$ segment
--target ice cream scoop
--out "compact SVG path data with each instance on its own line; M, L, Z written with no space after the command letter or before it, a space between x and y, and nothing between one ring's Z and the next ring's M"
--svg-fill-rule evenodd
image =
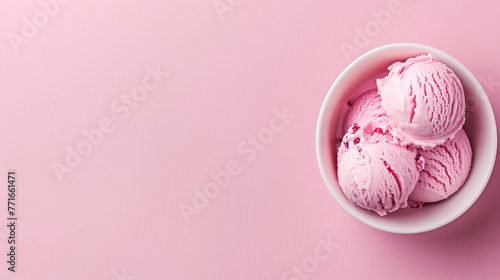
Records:
M465 100L463 88L459 79L451 69L444 64L436 60L431 54L427 54L408 59L404 62L397 62L388 67L390 71L387 77L377 80L377 87L382 100L382 106L397 126L404 134L406 138L402 144L411 144L420 146L424 149L429 149L441 144L452 138L462 127L465 121Z
M350 127L344 137L338 152L338 172L339 184L347 197L361 207L377 212L381 216L407 206L408 197L412 192L419 177L419 173L415 159L417 153L415 147L409 146L401 146L393 142L391 135L376 128L372 122L368 121Z
M419 164L421 169L419 179L414 190L408 198L413 202L418 202L425 203L436 202L447 198L456 192L463 184L468 176L471 167L472 151L470 143L467 135L463 129L460 129L453 139L430 150L417 149L418 154L417 158L421 163Z

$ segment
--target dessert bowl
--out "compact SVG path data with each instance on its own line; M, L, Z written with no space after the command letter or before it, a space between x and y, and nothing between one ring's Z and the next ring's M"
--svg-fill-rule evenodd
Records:
M351 63L337 78L328 92L322 106L318 120L316 134L316 150L319 167L323 178L329 190L335 199L347 212L360 221L372 227L388 232L406 234L425 232L444 226L457 218L473 205L484 189L489 179L495 163L497 144L497 136L495 119L491 105L484 90L478 81L468 69L458 61L444 52L435 48L424 45L411 43L399 43L379 47L364 54ZM338 182L337 171L337 150L339 139L344 135L343 124L346 105L369 81L381 76L392 63L427 53L431 53L437 60L443 62L454 71L461 81L464 89L466 104L466 120L464 128L470 140L473 155L471 168L468 178L458 192L447 199L439 202L427 204L421 208L410 208L400 209L383 217L374 212L361 208L349 200L344 194Z

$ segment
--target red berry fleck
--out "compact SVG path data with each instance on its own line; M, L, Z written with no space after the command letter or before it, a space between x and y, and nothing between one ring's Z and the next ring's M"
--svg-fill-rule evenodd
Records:
M374 133L384 134L383 133L383 132L381 128L379 127L378 127L374 129Z
M419 170L423 170L424 168L424 159L422 155L421 154L417 154L416 158L415 158L417 165L419 169Z
M344 143L345 147L345 148L349 148L349 143L347 142Z
M354 133L360 128L357 123L355 123L352 128L352 129Z
M355 145L359 144L360 140L361 139L357 138L356 139L355 138L353 142Z

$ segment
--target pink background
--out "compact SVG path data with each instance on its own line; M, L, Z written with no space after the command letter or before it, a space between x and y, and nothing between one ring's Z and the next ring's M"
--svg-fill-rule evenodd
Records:
M497 115L500 108L500 38L500 4L496 1L472 1L456 6L456 1L399 1L391 11L392 0L372 1L249 1L245 0L195 1L61 1L43 8L37 0L10 1L0 0L0 107L1 117L0 170L6 175L9 169L17 169L17 273L7 272L7 188L0 190L0 279L114 279L430 279L498 279L500 275L500 208L498 203L500 174L497 164L487 188L474 206L459 219L440 229L418 235L396 235L373 229L354 219L336 203L328 191L319 172L315 151L315 128L321 104L335 78L353 59L375 47L395 42L416 42L439 48L461 61L482 82ZM103 135L75 167L59 181L52 163L65 164L66 147L85 146L84 130L93 131L106 119L115 130ZM226 187L210 193L206 207L184 219L178 207L192 206L196 191L213 181L210 174L226 169L228 163L233 172ZM146 79L151 87L156 80L149 78L148 67L170 75L158 78L156 88L147 92L126 117L112 109L113 105L125 106L120 98L129 96ZM276 118L276 110L293 115L284 122ZM357 51L347 56L340 47L349 44ZM260 135L265 143L251 144L252 137ZM358 32L369 33L363 42ZM35 31L27 25L39 24ZM332 247L320 247L327 241Z

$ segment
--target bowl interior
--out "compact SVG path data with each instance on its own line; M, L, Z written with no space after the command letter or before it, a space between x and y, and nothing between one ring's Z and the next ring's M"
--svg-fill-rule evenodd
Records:
M496 156L497 142L496 124L491 106L485 93L480 84L467 68L446 53L434 48L419 44L401 43L381 47L364 54L348 66L339 76L330 89L323 104L318 121L316 140L318 161L323 178L328 188L339 204L353 216L365 224L385 231L397 233L415 233L427 231L440 227L454 220L469 208L477 199L486 185L491 174ZM397 61L404 61L408 58L427 53L431 53L440 61L449 66L461 80L466 97L467 113L464 129L470 139L473 155L471 171L466 181L459 191L445 201L427 205L422 208L401 209L382 217L372 211L365 210L348 200L343 193L338 183L337 172L337 148L338 138L343 136L344 132L342 129L346 103L363 83L386 70L388 66Z

